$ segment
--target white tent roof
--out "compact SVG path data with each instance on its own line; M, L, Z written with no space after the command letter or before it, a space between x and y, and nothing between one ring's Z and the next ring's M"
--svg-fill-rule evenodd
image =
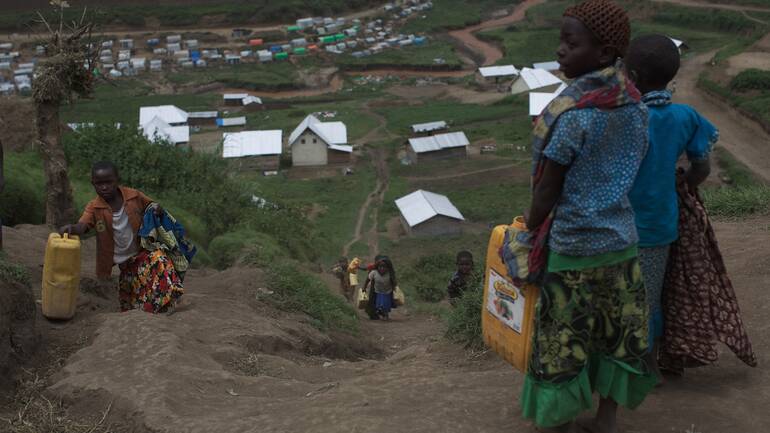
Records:
M680 40L673 38L669 37L670 40L675 44L677 48L679 48L685 43L681 40Z
M353 151L353 146L347 145L337 145L331 144L327 147L330 149L342 152L348 153L352 153Z
M234 99L241 100L249 96L247 93L227 93L222 96L226 100Z
M282 130L265 130L261 131L246 131L235 133L223 133L223 158L233 158L251 156L280 155L282 151Z
M142 126L143 134L150 140L154 140L156 136L167 140L173 144L185 143L189 142L189 126L171 126L160 118L156 116L151 120Z
M140 107L140 115L139 124L143 126L150 122L153 118L157 117L166 123L172 125L170 124L187 123L188 113L172 105L164 105L162 106Z
M483 67L479 68L479 71L483 77L488 78L493 77L497 77L517 75L520 72L512 65L505 65L501 66L497 66Z
M408 140L410 145L416 153L422 153L436 151L449 148L469 146L469 142L464 132L453 132L451 133L441 134L427 137L411 138Z
M545 62L533 63L533 69L539 69L549 71L555 71L560 69L560 64L556 61L552 61L548 62Z
M423 132L427 132L444 129L448 127L447 123L444 121L434 121L436 122L431 122L412 125L412 130L416 133Z
M562 83L560 79L548 71L541 69L533 69L524 67L520 72L519 79L524 80L528 88L532 90L557 84Z
M189 112L188 115L188 119L191 118L196 118L200 119L205 118L215 118L219 115L217 111L204 111L202 112Z
M396 205L409 226L413 227L426 221L436 216L441 215L460 220L464 220L464 218L457 208L452 204L448 197L423 190L418 190L395 201Z
M249 105L253 103L259 104L263 104L261 98L254 96L246 96L246 97L242 99L242 103L245 107L245 105Z
M220 127L221 126L225 127L230 126L241 126L246 125L246 116L241 116L243 117L225 118L219 119L218 123Z
M289 145L292 145L299 137L303 133L308 129L310 129L329 145L343 145L347 144L347 132L346 125L342 122L322 122L313 115L308 115L295 129L291 134L289 138Z
M554 93L532 92L529 93L529 116L539 116L545 109L567 86L563 83Z

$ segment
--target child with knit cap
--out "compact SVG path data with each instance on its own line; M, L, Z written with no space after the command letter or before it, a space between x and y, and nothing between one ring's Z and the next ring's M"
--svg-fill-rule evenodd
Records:
M617 404L633 409L643 401L656 382L645 361L648 345L648 309L639 265L634 215L628 196L648 147L647 111L636 88L626 76L620 61L629 45L630 23L624 10L610 0L589 0L565 10L557 54L561 70L573 83L552 102L536 122L533 145L533 197L526 223L537 239L547 239L541 294L537 307L533 346L521 401L525 417L531 418L542 431L577 432L576 418L584 411L592 409L592 393L599 393L600 402L596 418L583 427L597 433L617 432Z

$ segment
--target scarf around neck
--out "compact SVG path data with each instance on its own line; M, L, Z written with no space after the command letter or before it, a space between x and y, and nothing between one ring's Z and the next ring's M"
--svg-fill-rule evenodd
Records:
M642 96L641 101L648 106L661 106L670 105L672 102L672 93L667 90L657 90L646 93Z
M543 153L549 141L553 126L560 115L572 109L591 108L612 109L631 104L639 103L641 99L640 93L624 72L622 63L618 61L615 65L586 74L576 79L557 97L551 102L537 120L533 132L533 187L540 179L544 163Z

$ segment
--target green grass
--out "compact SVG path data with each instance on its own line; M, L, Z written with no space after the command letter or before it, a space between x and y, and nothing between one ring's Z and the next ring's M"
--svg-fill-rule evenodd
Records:
M344 299L331 293L326 284L317 277L300 270L297 266L288 264L279 264L269 267L267 284L270 289L274 291L274 295L269 296L264 299L278 308L289 311L299 311L303 312L313 319L312 324L322 330L341 330L356 334L358 330L358 321L356 312Z
M201 86L213 83L220 83L226 86L251 90L274 91L299 88L297 67L286 61L276 61L262 64L258 63L235 65L212 66L207 68L188 69L168 74L167 79L175 85Z
M208 25L243 25L261 23L274 23L279 22L290 23L299 18L316 15L333 16L346 11L361 9L379 4L373 0L292 0L272 1L268 0L219 2L206 4L171 4L160 2L152 5L130 4L106 6L95 0L89 2L93 16L93 21L102 26L118 25L143 28L149 21L159 22L162 27L192 26L199 24L205 19ZM36 16L32 11L9 11L0 12L0 29L9 30L26 30L28 25L34 24ZM82 2L77 2L65 15L65 22L70 22L80 17Z
M463 295L456 303L455 307L450 310L447 319L447 329L445 335L451 341L462 344L471 349L480 349L484 347L481 324L483 304L483 281L479 281L473 289L466 291Z
M402 30L405 33L425 32L429 33L438 32L443 30L460 29L480 22L485 17L500 8L511 6L512 2L501 0L478 0L474 1L452 0L433 0L434 6L432 10L418 14L409 20Z
M723 148L715 148L714 157L716 163L731 183L728 185L703 189L702 194L706 207L710 214L714 216L732 218L740 218L759 213L765 213L770 211L770 187L760 181L758 177Z
M447 195L468 221L488 224L492 226L503 224L509 224L514 216L523 214L524 210L529 206L531 198L529 184L514 184L508 180L497 183L492 183L476 186L465 186L459 184L450 190L442 191L442 188L434 188L435 192Z
M21 265L8 261L6 254L2 251L0 251L0 281L19 283L23 285L30 285L30 278L26 269Z
M375 177L373 169L359 169L354 176L344 176L315 180L293 180L282 175L266 178L248 177L244 178L257 195L269 201L278 200L308 211L315 202L324 208L313 224L317 236L312 247L324 263L331 263L338 258L343 247L352 237L359 209L370 192L374 189Z
M380 53L368 57L358 58L346 54L336 59L336 64L348 69L387 67L394 67L440 69L459 69L463 64L452 45L446 42L435 39L428 41L425 45L386 49ZM445 65L438 65L433 61L438 58L444 59Z
M766 125L770 125L770 90L753 90L749 92L742 92L733 90L728 86L709 78L708 74L702 74L698 80L698 87L706 90L718 96L723 99L729 104L734 106L746 112L755 117L757 121L762 122Z
M139 119L139 108L143 106L164 105L175 105L184 110L193 111L207 111L220 102L221 94L185 94L163 95L154 94L150 88L139 80L130 79L114 81L114 84L99 84L91 98L78 100L72 105L63 105L61 112L62 122L75 122L112 123L116 122L137 124Z
M519 67L531 67L532 63L551 61L555 59L559 41L559 28L529 29L519 26L509 26L509 27L482 32L478 34L480 38L498 43L502 46L504 55L497 64L513 64Z

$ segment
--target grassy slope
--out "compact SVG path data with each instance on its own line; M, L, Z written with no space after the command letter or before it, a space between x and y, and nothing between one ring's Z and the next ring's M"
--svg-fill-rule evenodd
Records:
M424 32L435 32L448 29L459 29L479 22L486 16L500 8L511 6L512 2L501 0L478 0L474 1L454 0L433 0L434 6L432 10L428 11L413 18L407 23L403 30L404 33Z
M445 66L442 68L461 68L462 62L457 55L453 46L449 43L437 40L429 40L425 46L413 46L397 49L389 49L377 54L368 57L360 58L355 58L350 55L344 55L339 58L337 62L341 67L354 68L373 67L402 65L423 68L429 68L436 67L435 59L440 58L445 60Z

